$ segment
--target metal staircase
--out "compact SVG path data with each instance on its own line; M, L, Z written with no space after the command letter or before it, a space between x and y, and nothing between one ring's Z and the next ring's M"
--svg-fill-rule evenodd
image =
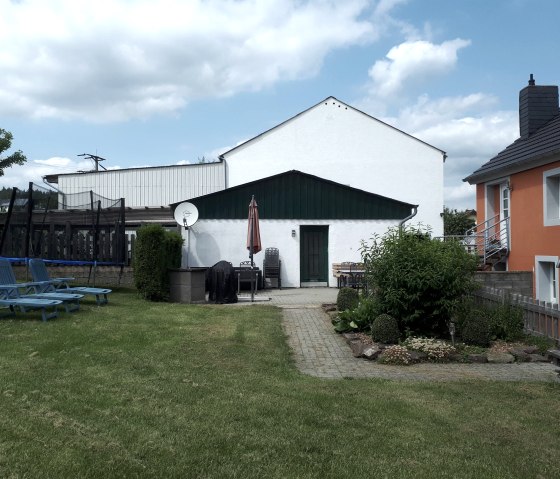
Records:
M453 239L461 242L469 253L477 255L479 259L479 270L490 270L498 263L502 261L508 256L510 249L510 217L500 219L500 215L496 215L467 231L465 235L453 236L445 236L444 239L449 240Z

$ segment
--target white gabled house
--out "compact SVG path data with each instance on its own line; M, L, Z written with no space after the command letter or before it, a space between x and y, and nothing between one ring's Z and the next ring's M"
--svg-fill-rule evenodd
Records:
M443 234L443 173L445 152L340 101L330 97L282 123L230 150L219 156L226 164L226 185L231 187L290 170L297 170L366 191L393 198L419 206L418 213L412 222L430 226L435 237Z

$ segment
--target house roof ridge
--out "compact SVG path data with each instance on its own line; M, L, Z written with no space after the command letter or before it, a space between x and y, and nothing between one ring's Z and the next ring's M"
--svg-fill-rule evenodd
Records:
M349 104L339 99L332 95L330 95L324 99L294 115L272 127L224 152L218 157L220 160L224 160L226 155L259 139L278 128L292 121L331 99L341 104L350 109L401 133L421 143L442 153L445 159L447 156L445 151L430 144L425 141L418 138L411 134L404 131Z

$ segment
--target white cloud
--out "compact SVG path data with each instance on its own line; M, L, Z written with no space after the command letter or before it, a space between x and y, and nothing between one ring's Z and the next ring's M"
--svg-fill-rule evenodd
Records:
M385 58L375 62L369 70L368 95L358 103L358 107L367 111L402 130L447 152L445 168L445 201L448 206L461 209L475 207L475 189L461 181L518 137L517 112L499 110L499 98L480 92L432 99L418 88L430 86L426 81L447 74L458 65L458 51L472 44L469 40L458 38L437 43L421 38L430 36L430 25L425 25L423 34L412 26L403 23L401 31L408 39L390 49ZM386 113L393 108L392 116Z
M53 157L46 159L42 159L28 160L24 165L20 165L13 166L4 170L4 176L0 176L0 187L17 187L18 189L27 190L30 181L44 187L42 177L48 175L53 174L72 173L78 171L87 171L92 170L92 165L90 161L84 160L75 161L69 158L61 157Z
M334 49L375 40L379 34L375 23L401 1L383 0L377 5L379 12L368 19L366 14L372 2L367 0L310 0L306 2L281 0L256 1L252 0L170 0L154 1L100 0L93 2L82 0L28 0L19 4L8 0L0 0L0 43L0 69L2 76L0 87L0 110L5 115L17 115L35 118L87 119L93 121L115 121L177 111L192 99L223 96L265 88L278 82L310 77L318 72L326 55Z
M385 59L377 61L370 69L368 73L372 81L370 88L370 95L376 98L383 98L392 97L403 91L410 84L449 72L457 64L457 51L471 44L470 40L457 39L436 44L423 40L408 40L390 49Z
M419 98L415 105L401 109L397 117L384 119L389 123L447 152L447 158L444 169L446 186L444 190L445 204L450 207L460 209L475 208L475 189L461 180L467 176L519 137L517 112L497 110L498 98L481 93L476 93L464 96L446 97L431 101L426 95Z

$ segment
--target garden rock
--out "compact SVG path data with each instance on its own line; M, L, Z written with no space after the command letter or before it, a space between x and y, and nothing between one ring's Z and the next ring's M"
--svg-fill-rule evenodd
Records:
M348 344L350 344L354 341L360 340L360 335L357 333L347 333L349 332L341 334Z
M382 349L376 345L371 345L364 348L362 356L365 358L369 360L375 360L379 356L382 351Z
M413 362L418 362L427 359L428 357L427 353L419 351L412 351L408 350L409 354Z
M534 346L528 346L523 349L523 351L527 354L534 354L538 353L538 347Z
M468 361L474 363L487 363L488 361L486 354L469 354L467 357Z
M369 347L369 345L364 344L361 340L357 339L350 341L349 343L353 356L357 358L362 357L363 354L365 349Z
M512 363L516 360L512 354L505 352L488 352L487 355L487 359L489 363L500 364L505 364Z
M515 358L517 362L527 362L531 361L530 355L523 350L524 349L514 349L510 350L510 352Z
M529 360L532 362L549 362L549 360L547 357L540 354L529 354Z

